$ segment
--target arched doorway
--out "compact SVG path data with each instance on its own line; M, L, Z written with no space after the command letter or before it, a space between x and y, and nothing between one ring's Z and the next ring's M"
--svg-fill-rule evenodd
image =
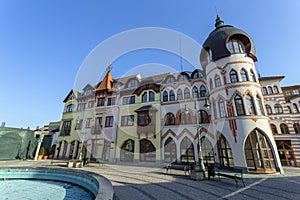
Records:
M140 161L143 162L155 162L156 160L156 149L152 143L152 142L146 139L142 139L140 142Z
M170 136L166 141L164 145L164 161L167 163L175 163L176 161L177 155L176 148L176 144L172 138Z
M127 162L133 162L134 156L134 141L130 139L128 140L126 140L122 146L121 149L120 157L120 161Z
M191 140L189 140L186 136L182 141L180 145L180 151L181 157L180 155L181 163L184 164L191 164L195 163L194 154L194 147Z
M211 143L206 137L202 137L201 140L201 147L204 164L207 166L209 165L213 165L215 162L214 156L214 152L213 147ZM199 146L198 144L198 148L199 150Z
M296 166L296 162L294 152L289 141L281 141L277 142L277 147L280 159L282 165L287 166Z
M234 167L234 164L232 152L231 148L225 137L221 134L218 140L217 144L218 148L219 158L220 166L223 167L227 167L229 168Z
M264 172L274 172L276 171L274 158L273 153L271 147L267 138L262 132L257 129L254 129L247 137L245 143L244 150L247 167L249 171Z

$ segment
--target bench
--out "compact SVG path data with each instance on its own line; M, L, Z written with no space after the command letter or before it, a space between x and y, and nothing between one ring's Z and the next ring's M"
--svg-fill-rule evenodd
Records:
M243 173L242 169L235 169L225 168L227 169L223 168L215 168L214 170L214 174L217 175L218 175L220 181L220 176L221 176L233 179L235 180L236 187L238 187L238 180L241 180L245 188L245 184L243 180Z
M71 160L67 161L61 160L63 161L51 161L51 165L52 165L56 164L65 166L69 168L76 167L74 168L82 167L82 161L78 160Z
M187 172L190 176L191 166L187 165L173 164L169 164L165 166L167 175L168 173L168 172L170 169L183 170L185 174L186 177Z

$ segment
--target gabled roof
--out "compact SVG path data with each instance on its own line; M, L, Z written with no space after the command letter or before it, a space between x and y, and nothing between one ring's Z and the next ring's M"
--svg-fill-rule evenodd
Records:
M294 86L288 86L282 87L281 86L282 90L287 90L296 89L300 89L300 85L292 85Z
M71 95L74 94L74 95L76 99L77 95L78 92L72 89L68 94L66 97L63 101L65 103L66 103Z
M99 85L96 89L96 91L107 90L112 89L113 80L112 75L110 72L111 71L107 71L106 75L105 76Z
M284 80L285 76L272 76L268 77L260 77L259 80L260 82L267 81L278 80L280 82L283 78Z

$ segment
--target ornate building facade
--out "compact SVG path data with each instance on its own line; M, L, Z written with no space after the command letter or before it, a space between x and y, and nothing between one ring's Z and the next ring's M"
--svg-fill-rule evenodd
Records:
M153 163L162 165L166 163L189 164L199 164L199 140L205 165L214 164L223 167L241 168L248 172L265 173L282 172L282 165L296 165L299 158L300 146L298 134L300 130L299 97L299 86L281 88L279 84L280 78L259 78L254 64L257 60L254 43L248 34L237 28L226 24L218 17L214 29L207 38L200 53L200 61L203 68L189 72L169 73L142 78L140 74L113 79L109 70L101 82L95 86L87 85L82 92L72 91L64 101L65 107L61 124L61 134L58 141L59 147L56 154L57 158L79 158L81 154L91 160L103 160L127 163ZM269 86L272 87L273 93L269 93ZM206 105L210 101L210 108ZM298 93L294 94L297 87ZM69 109L72 104L74 109ZM277 106L276 102L282 107Z

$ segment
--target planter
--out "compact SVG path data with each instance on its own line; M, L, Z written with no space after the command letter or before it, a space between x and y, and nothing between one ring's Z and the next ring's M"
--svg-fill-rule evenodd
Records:
M43 156L44 155L38 155L37 160L42 160Z
M43 158L45 160L49 159L48 158L48 155L44 155Z

